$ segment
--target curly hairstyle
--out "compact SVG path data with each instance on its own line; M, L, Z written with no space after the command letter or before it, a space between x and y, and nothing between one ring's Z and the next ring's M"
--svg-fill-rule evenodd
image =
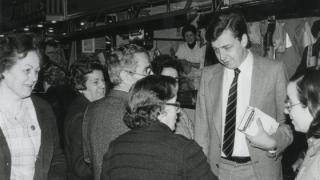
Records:
M102 71L103 75L104 69L102 65L101 65L99 61L95 60L79 60L72 64L68 73L68 81L71 86L72 87L78 92L81 90L86 90L87 88L85 84L88 78L87 75L88 74L92 73L94 70L98 70Z
M164 68L170 68L177 69L175 70L179 73L183 71L183 69L181 63L179 61L168 55L162 55L155 57L155 58L152 62L152 69L155 74L160 75L161 75L162 72Z
M149 58L149 53L143 48L137 45L133 44L126 44L128 45L123 45L115 48L110 56L107 61L108 67L108 72L110 80L114 85L119 85L122 81L120 77L120 72L124 70L135 72L137 65L137 61L134 57L134 54L139 53L145 53Z
M3 36L5 37L0 38L0 74L1 74L5 71L11 69L12 66L19 60L21 60L25 58L28 54L28 53L32 51L36 53L39 57L40 61L40 65L42 65L42 60L43 54L42 49L42 44L41 37L35 34L29 33L9 33L5 35Z
M189 25L185 25L182 30L182 36L185 41L185 33L188 32L192 32L194 35L195 37L197 34L197 30L195 26L191 24L187 24Z
M158 117L160 113L164 108L165 103L169 100L176 96L177 92L177 84L174 78L167 76L155 75L151 75L137 81L132 87L130 91L130 97L126 107L126 111L124 117L124 122L131 128L142 127L140 126L148 125L155 121L159 121Z
M49 61L49 62L44 64L43 67L43 80L45 81L52 86L62 85L66 84L66 73L67 75L65 68L61 65L53 61Z
M234 37L241 41L242 39L243 34L246 34L248 38L248 42L246 46L246 48L250 48L251 44L249 38L246 22L246 21L243 15L239 12L234 11L230 12L226 11L227 12L217 13L215 14L206 32L205 37L208 42L213 42L217 40L223 32L224 30L228 29L233 33Z
M307 135L308 138L313 137L319 140L320 136L320 83L320 74L319 65L318 67L314 67L308 68L307 69L303 71L299 71L291 77L290 82L295 82L297 83L297 87L298 95L299 100L304 107L308 107L309 112L310 112L314 119L312 121L308 130Z

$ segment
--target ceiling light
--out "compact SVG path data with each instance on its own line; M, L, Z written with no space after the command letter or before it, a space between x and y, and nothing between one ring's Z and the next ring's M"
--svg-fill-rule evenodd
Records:
M51 21L52 23L56 23L58 21Z

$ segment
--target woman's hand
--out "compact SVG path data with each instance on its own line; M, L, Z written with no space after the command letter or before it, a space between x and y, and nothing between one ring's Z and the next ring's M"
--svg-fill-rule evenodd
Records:
M184 59L181 59L179 60L183 68L185 74L189 74L191 72L192 68L192 63Z

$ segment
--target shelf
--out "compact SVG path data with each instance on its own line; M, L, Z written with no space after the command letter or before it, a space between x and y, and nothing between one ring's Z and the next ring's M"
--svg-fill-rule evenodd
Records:
M190 7L186 9L178 10L175 11L162 13L141 18L127 20L116 22L101 26L94 27L79 31L72 32L65 35L54 36L54 40L60 40L67 41L84 39L91 38L99 37L107 35L112 35L126 33L130 30L141 28L151 29L155 30L173 28L183 26L187 19L187 14L191 9Z

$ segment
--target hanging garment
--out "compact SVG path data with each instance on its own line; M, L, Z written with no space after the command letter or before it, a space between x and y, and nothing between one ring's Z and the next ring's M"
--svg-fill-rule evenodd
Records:
M304 20L296 27L295 32L295 40L298 45L300 56L302 56L303 51L305 47L314 43L315 41L314 37L312 36L311 31L309 24L306 20Z

